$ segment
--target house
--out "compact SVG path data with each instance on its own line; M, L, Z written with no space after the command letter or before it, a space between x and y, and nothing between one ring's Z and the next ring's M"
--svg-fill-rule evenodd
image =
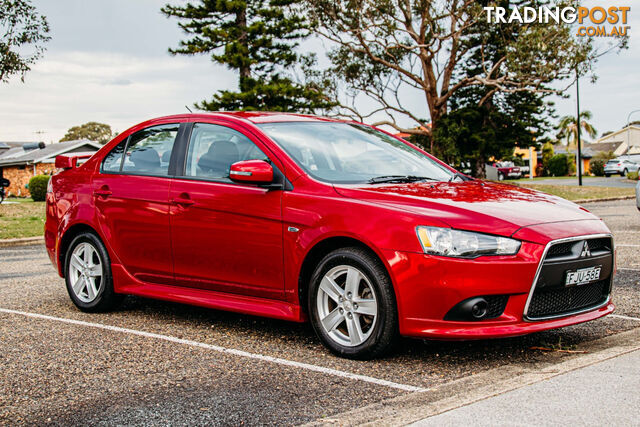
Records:
M62 154L75 153L94 153L103 146L98 143L87 140L77 140L46 145L42 142L28 143L2 143L10 148L0 149L0 176L10 180L11 184L7 189L7 194L11 196L25 197L30 195L27 186L31 177L40 174L53 174L55 170L55 157Z
M615 156L617 157L625 155L640 155L640 127L635 125L631 125L612 133L602 137L590 144L589 143L590 148L596 151L612 151Z

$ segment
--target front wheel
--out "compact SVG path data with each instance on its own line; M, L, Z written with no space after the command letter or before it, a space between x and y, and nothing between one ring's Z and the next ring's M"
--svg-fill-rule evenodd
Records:
M109 256L104 245L96 235L87 232L79 235L73 240L67 251L65 262L65 278L67 290L74 304L81 310L87 312L99 312L108 311L116 307L122 299L122 295L116 294L113 289L113 283Z
M498 174L498 179L499 181L503 181L505 178L503 174L501 173Z
M339 356L356 359L369 359L380 356L390 350L398 334L396 302L391 283L381 262L368 252L359 248L343 248L331 252L321 260L312 277L308 297L308 307L312 325L316 333L326 347Z

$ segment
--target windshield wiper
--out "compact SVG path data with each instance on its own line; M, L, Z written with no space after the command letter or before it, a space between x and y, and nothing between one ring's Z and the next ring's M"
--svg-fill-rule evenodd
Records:
M455 172L449 180L449 182L453 182L456 178L459 179L464 182L465 181L470 181L474 179L462 174L459 172Z
M428 177L409 175L390 175L386 176L380 176L369 179L368 183L372 184L385 183L405 183L423 181L427 180L432 181L440 181L436 179Z

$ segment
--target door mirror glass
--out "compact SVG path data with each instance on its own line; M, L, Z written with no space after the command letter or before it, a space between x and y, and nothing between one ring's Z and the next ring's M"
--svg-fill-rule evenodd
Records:
M240 183L269 184L273 182L273 168L268 162L261 160L247 160L234 163L231 165L229 175L230 179L236 182Z

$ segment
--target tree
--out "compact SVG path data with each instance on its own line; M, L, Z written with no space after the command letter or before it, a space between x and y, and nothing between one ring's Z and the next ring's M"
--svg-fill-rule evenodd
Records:
M562 91L550 84L574 77L577 68L582 76L591 71L597 55L589 38L577 36L569 24L489 24L483 7L488 1L455 0L432 1L422 0L393 1L389 0L307 0L310 16L318 21L317 33L338 46L329 54L332 64L325 77L334 77L328 94L339 104L335 114L351 116L359 120L376 120L374 124L391 126L399 131L430 137L449 110L451 98L466 88L484 88L484 95L477 100L477 107L483 107L495 94L538 93L558 93ZM518 1L517 6L560 5L560 1ZM360 101L364 96L372 100L375 106L365 111ZM407 105L407 99L424 101L422 108ZM618 47L626 47L626 38L612 41ZM469 72L468 61L475 57L474 72ZM509 7L509 2L502 0L490 4ZM431 127L423 126L430 119ZM339 96L346 91L347 98Z
M560 120L557 126L559 130L558 138L565 138L568 148L576 148L577 146L578 127L576 118L573 116L563 116ZM587 121L592 119L592 113L587 110L580 112L580 133L583 129L591 138L597 137L597 130Z
M95 122L89 122L82 125L76 126L69 129L60 142L86 139L104 144L110 140L115 136L108 124L106 124Z
M179 48L168 50L175 55L210 54L213 62L225 65L239 74L238 91L223 90L214 95L212 100L199 102L195 107L207 110L241 110L312 111L318 108L327 108L331 105L313 83L299 83L293 80L292 72L296 67L311 66L314 61L314 56L301 56L294 51L301 40L310 35L310 25L294 0L201 0L179 6L167 5L161 9L164 14L178 19L180 28L191 37L180 42Z
M7 83L12 75L19 75L23 83L26 74L34 63L41 57L45 49L43 44L49 40L49 27L46 17L38 14L35 8L31 5L29 0L0 0L0 46L0 83Z

